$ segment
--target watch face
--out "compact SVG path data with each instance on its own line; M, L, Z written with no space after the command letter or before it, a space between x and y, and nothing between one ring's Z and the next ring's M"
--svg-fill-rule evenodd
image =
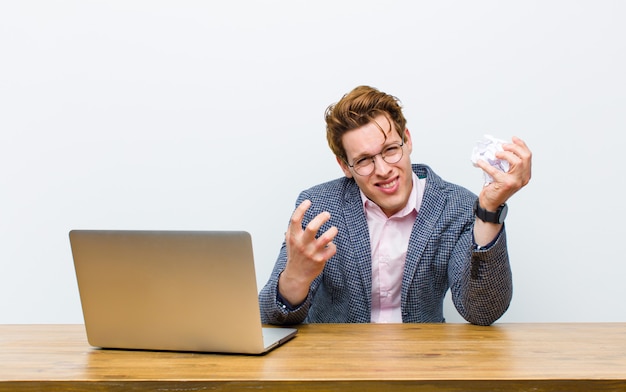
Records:
M483 209L479 204L477 199L474 206L475 215L480 219L486 222L501 224L503 223L507 215L508 211L508 206L506 203L498 207L498 208L495 212L491 212Z
M500 215L499 213L498 221L499 223L503 223L507 215L508 211L508 206L509 205L505 204L499 209L500 211Z

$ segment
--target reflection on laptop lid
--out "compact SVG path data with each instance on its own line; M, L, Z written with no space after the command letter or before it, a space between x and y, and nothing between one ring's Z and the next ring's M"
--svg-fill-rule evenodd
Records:
M251 238L247 232L225 231L201 232L179 231L129 231L73 230L69 234L88 341L93 346L107 348L262 354L293 337L298 330L288 328L262 328L261 323Z

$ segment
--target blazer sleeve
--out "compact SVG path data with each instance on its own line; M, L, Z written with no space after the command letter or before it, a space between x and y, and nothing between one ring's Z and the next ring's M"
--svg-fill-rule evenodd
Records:
M286 245L283 243L278 259L268 281L259 294L259 302L261 314L261 320L264 324L287 325L298 324L303 322L308 314L312 298L311 289L304 302L297 307L293 308L281 302L278 295L278 279L285 267L286 261Z
M285 268L287 260L286 243L283 242L277 259L272 272L268 281L259 294L259 303L262 323L266 324L285 325L289 325L298 324L304 322L307 316L313 298L311 287L309 290L309 294L303 303L294 308L281 302L278 293L278 282L280 275ZM302 192L299 196L296 202L296 206L306 199L310 198L306 192ZM311 219L309 210L303 220L303 226L306 226ZM311 286L316 287L316 281L314 281Z
M462 317L472 324L481 325L490 325L502 316L508 308L512 298L512 276L506 244L506 232L503 228L493 245L485 249L477 249L473 244L472 234L473 226L471 224L465 240L458 243L461 248L456 252L449 265L449 276L453 303Z

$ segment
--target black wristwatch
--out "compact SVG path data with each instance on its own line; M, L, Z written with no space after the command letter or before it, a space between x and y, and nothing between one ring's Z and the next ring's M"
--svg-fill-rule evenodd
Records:
M480 219L485 222L491 223L502 224L506 217L508 211L508 207L506 203L499 206L495 212L488 211L482 208L479 204L478 198L474 205L474 212L476 216Z

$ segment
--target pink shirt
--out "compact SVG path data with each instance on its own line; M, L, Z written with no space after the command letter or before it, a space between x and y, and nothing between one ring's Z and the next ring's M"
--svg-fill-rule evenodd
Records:
M361 192L363 202L370 235L370 241L372 249L372 294L371 321L375 323L402 323L401 308L401 287L408 244L412 229L420 207L424 193L425 179L419 179L413 172L413 187L407 205L400 211L388 218L378 205L371 201Z

